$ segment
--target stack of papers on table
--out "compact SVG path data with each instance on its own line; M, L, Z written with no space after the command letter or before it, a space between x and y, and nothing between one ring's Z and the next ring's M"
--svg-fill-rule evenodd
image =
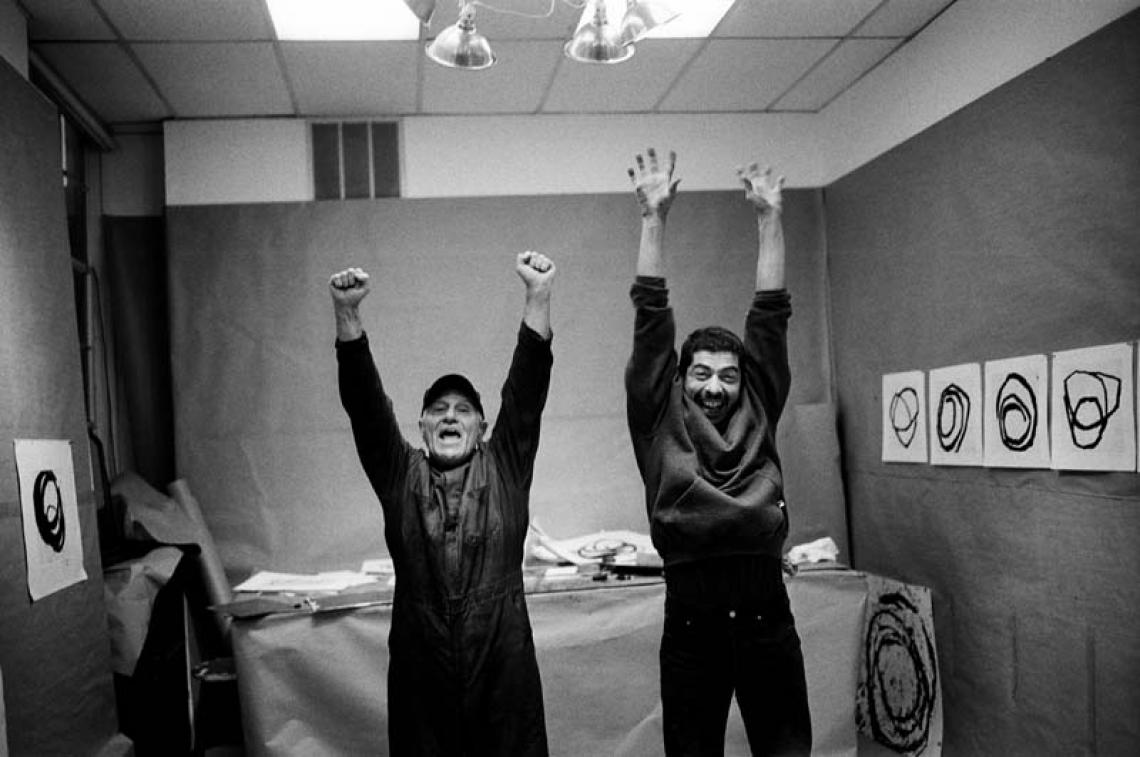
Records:
M376 580L375 576L353 571L333 571L314 574L296 574L265 571L259 571L233 589L238 592L292 592L296 593L315 592L337 592L356 586L372 583Z

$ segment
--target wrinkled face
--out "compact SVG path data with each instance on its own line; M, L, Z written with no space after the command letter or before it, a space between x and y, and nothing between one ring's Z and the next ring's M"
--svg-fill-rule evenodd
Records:
M448 469L460 465L470 458L486 430L487 425L482 416L471 402L461 393L449 392L440 396L424 410L419 422L422 435L430 457L437 467Z
M706 415L715 425L727 419L735 409L739 401L741 384L741 374L738 356L731 352L717 352L698 350L693 353L692 360L684 376L684 394L704 411Z

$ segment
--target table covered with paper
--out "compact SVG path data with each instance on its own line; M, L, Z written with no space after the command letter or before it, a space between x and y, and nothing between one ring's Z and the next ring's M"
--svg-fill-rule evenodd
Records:
M363 566L359 574L336 572L311 577L263 574L235 588L241 590L228 608L234 617L233 644L248 755L387 755L387 639L391 618L389 564L380 561ZM525 570L527 599L542 680L551 755L661 755L662 745L657 652L662 629L665 586L660 576L636 566L652 566L655 556L645 534L605 532L558 542L542 535ZM855 709L856 679L867 589L865 576L825 560L823 555L808 556L788 587L804 649L817 755L856 754ZM742 722L733 706L726 742L727 755L749 754Z

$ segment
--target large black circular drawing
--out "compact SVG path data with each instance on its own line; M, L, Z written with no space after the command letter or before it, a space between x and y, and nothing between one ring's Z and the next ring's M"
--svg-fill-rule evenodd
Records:
M1009 373L996 394L996 415L1000 440L1006 448L1015 451L1024 451L1030 448L1035 442L1038 416L1038 408L1035 393L1026 379L1018 373Z
M948 452L959 452L968 427L970 412L970 396L957 384L950 383L941 391L937 413L936 435L941 448Z
M1063 383L1063 398L1070 435L1074 445L1081 449L1095 449L1103 438L1110 419L1119 408L1121 382L1118 377L1098 371L1076 370L1067 375Z
M875 739L899 752L918 753L927 747L938 690L937 664L933 640L914 603L902 593L893 592L881 595L878 600L878 608L870 619L865 642L865 670L867 715Z
M894 393L892 397L889 408L889 420L896 437L905 449L909 447L916 435L919 417L919 399L916 390L911 387L905 387Z
M55 473L50 470L43 470L38 473L33 486L33 504L36 526L42 540L57 553L62 552L66 537L66 525L64 517L63 498Z

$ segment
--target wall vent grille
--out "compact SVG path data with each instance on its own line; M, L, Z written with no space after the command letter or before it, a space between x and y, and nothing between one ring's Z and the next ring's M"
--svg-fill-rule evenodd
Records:
M315 200L364 199L400 196L399 123L387 121L344 121L340 122L315 122L311 124L311 150Z

